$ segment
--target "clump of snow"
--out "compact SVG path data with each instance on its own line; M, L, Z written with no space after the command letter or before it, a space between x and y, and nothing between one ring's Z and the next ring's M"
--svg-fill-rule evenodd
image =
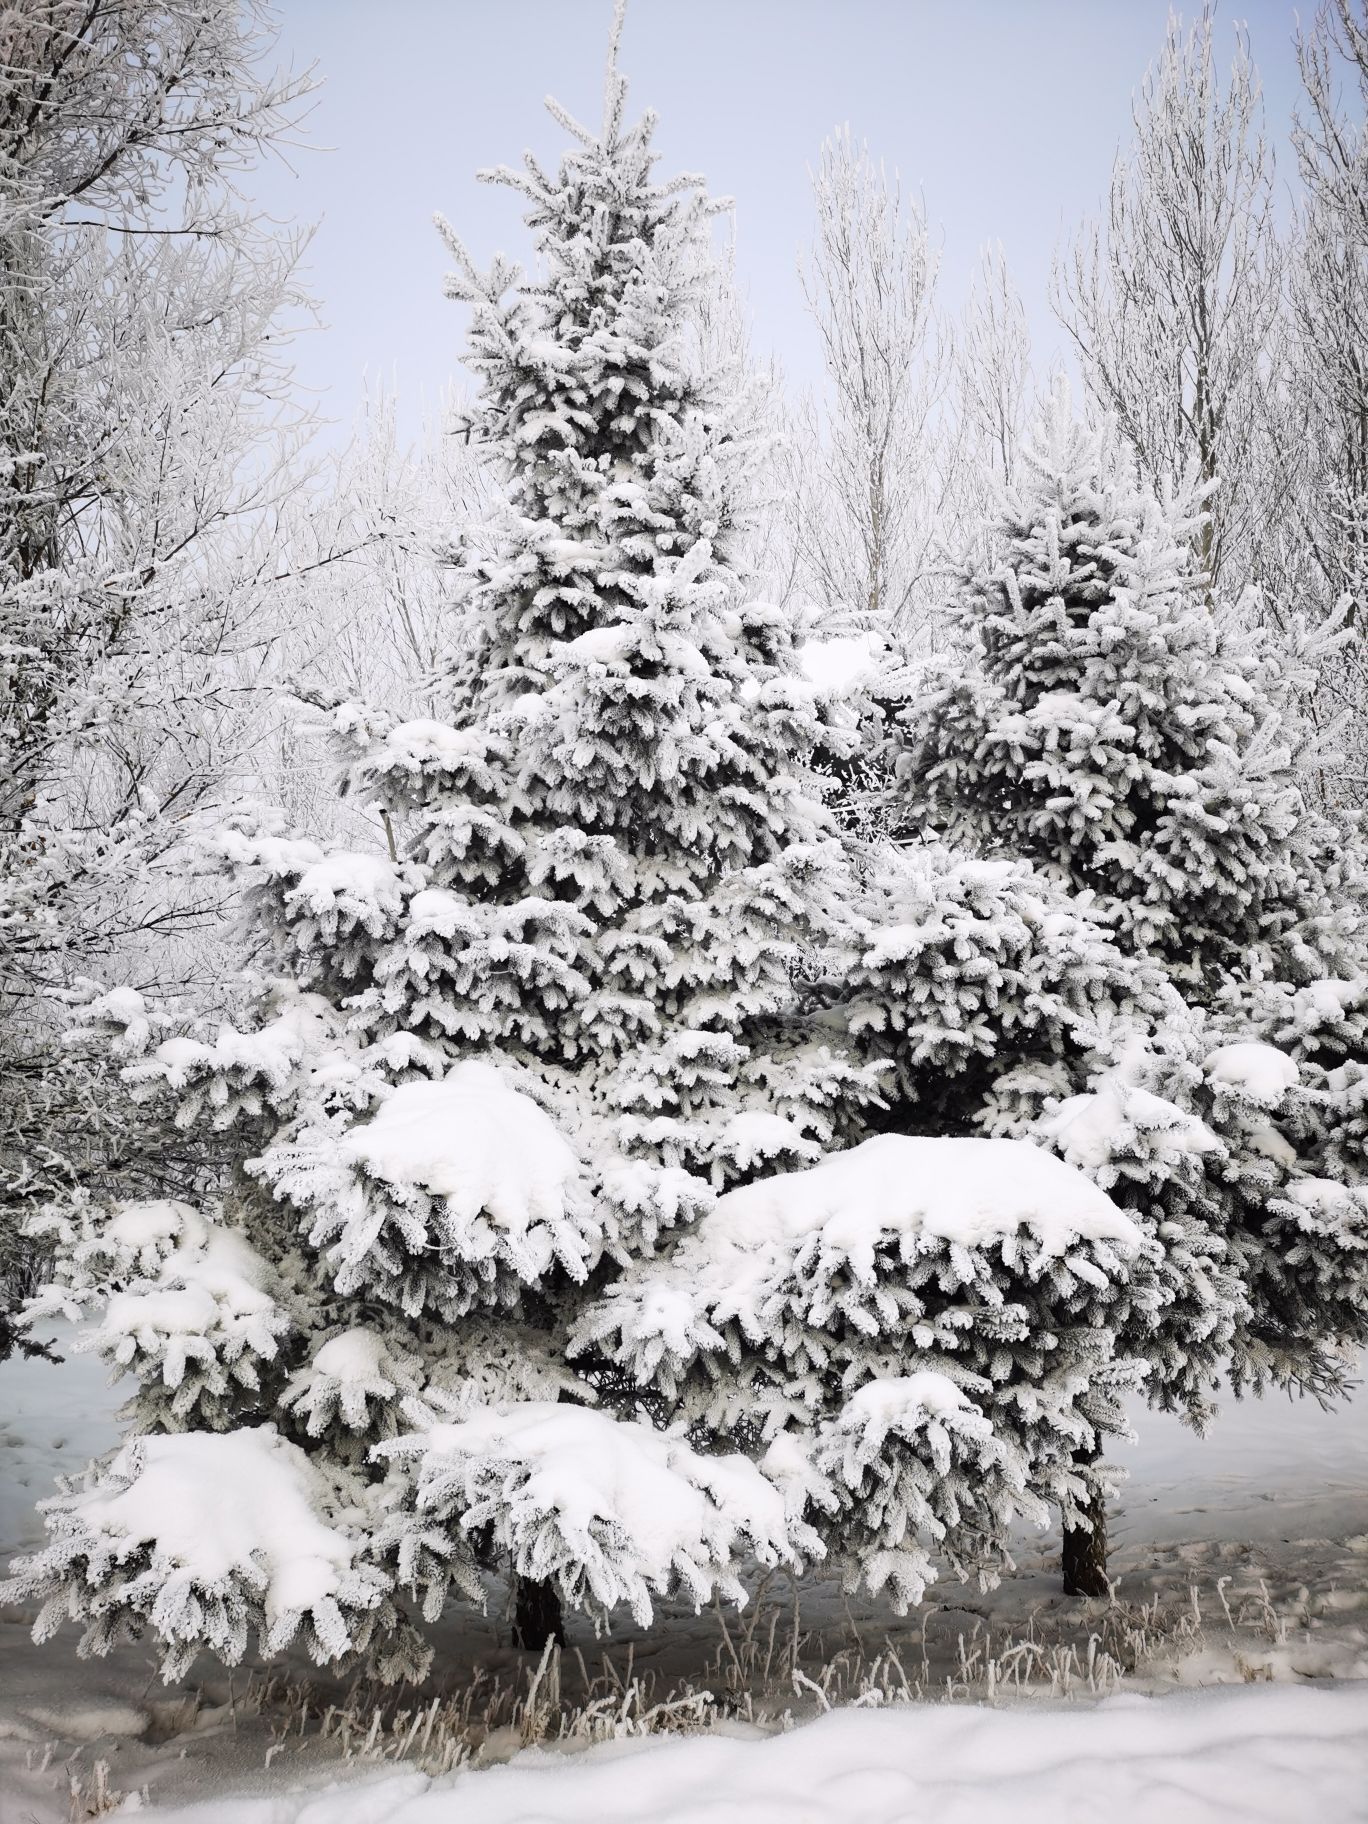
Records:
M1306 1176L1293 1181L1286 1189L1286 1194L1291 1201L1310 1211L1320 1214L1334 1213L1355 1202L1355 1191L1339 1181L1316 1177Z
M797 650L797 659L805 678L823 694L841 695L874 676L888 660L887 644L879 634L869 632L850 635L807 639Z
M740 1604L747 1599L736 1572L749 1556L762 1565L797 1564L800 1551L821 1554L815 1536L786 1513L784 1496L749 1459L739 1455L707 1456L694 1451L683 1438L566 1402L532 1401L472 1408L465 1417L380 1448L387 1454L419 1458L417 1508L421 1527L454 1519L466 1533L486 1526L522 1575L556 1580L571 1603L603 1613L625 1602L643 1626L652 1618L652 1599L679 1584L699 1606L718 1591Z
M1139 1086L1112 1082L1102 1089L1066 1098L1040 1124L1040 1132L1054 1142L1065 1161L1083 1171L1115 1174L1115 1157L1139 1140L1160 1157L1171 1158L1221 1151L1221 1142L1206 1124L1169 1100Z
M912 1250L924 1239L973 1249L1028 1231L1047 1255L1060 1257L1081 1241L1106 1241L1129 1253L1140 1247L1139 1230L1095 1184L1048 1152L1029 1143L1005 1139L881 1135L828 1157L811 1169L775 1175L728 1192L706 1220L708 1252L718 1276L729 1276L742 1260L778 1250L843 1254L863 1277L872 1276L874 1250L881 1240L897 1235Z
M1203 1063L1206 1075L1214 1083L1237 1091L1262 1107L1274 1107L1300 1082L1300 1073L1296 1061L1274 1046L1256 1041L1244 1041L1225 1045L1210 1052Z
M204 1226L193 1206L178 1200L155 1199L124 1202L117 1207L106 1225L105 1234L110 1243L140 1256L150 1252L160 1255L178 1238L201 1231Z
M416 772L431 768L440 769L456 766L473 755L482 756L484 749L483 738L470 731L457 729L433 719L414 719L397 725L390 730L375 752L367 757L371 770L395 769Z
M303 870L295 886L286 893L286 905L295 910L306 909L316 917L330 920L345 916L377 936L403 911L403 880L397 867L384 856L365 852L333 851Z
M103 1022L122 1029L121 1036L115 1041L116 1049L123 1054L136 1056L145 1050L150 1041L153 1028L153 1018L144 996L130 986L120 986L95 996L80 1008L81 1023L97 1024Z
M452 1322L479 1305L514 1303L521 1287L536 1283L557 1263L581 1281L602 1252L605 1232L574 1149L535 1100L515 1087L510 1073L488 1061L469 1058L437 1080L415 1078L390 1090L371 1118L351 1124L325 1119L303 1125L298 1140L274 1148L253 1165L281 1197L312 1213L309 1244L327 1256L338 1290L347 1294L365 1285L414 1316L427 1307Z
M695 642L677 633L626 622L595 627L558 647L557 657L579 665L628 666L634 656L657 658L672 669L694 677L707 677L710 667Z
M907 1376L877 1377L863 1384L844 1405L841 1419L850 1426L875 1435L880 1441L889 1431L929 1417L945 1421L971 1412L986 1436L992 1429L971 1404L962 1389L946 1376L934 1371L923 1370Z
M383 1339L376 1333L363 1327L355 1327L329 1340L317 1352L313 1359L314 1370L345 1384L363 1385L376 1381L384 1372L385 1348Z
M467 936L477 928L477 915L469 900L445 888L433 887L423 889L413 896L408 909L408 933L410 940L432 933L449 940L458 935Z
M1253 1152L1269 1160L1284 1171L1290 1170L1296 1166L1299 1157L1296 1150L1279 1130L1267 1123L1262 1123L1250 1127L1247 1131L1247 1142Z
M199 1092L218 1112L219 1124L225 1124L240 1104L256 1111L260 1104L252 1092L261 1087L276 1096L309 1082L342 1081L355 1076L357 1067L339 1042L336 1018L323 997L301 992L282 982L274 990L279 1011L261 1027L245 1031L224 1023L211 1042L181 1034L160 1043L150 1060L129 1070L133 1083L159 1077L175 1092ZM186 1106L198 1107L193 1098Z
M589 664L615 665L623 662L627 654L639 638L637 631L631 624L617 623L592 628L563 645L560 650L561 656Z
M519 1234L541 1221L560 1219L573 1199L580 1175L580 1160L548 1116L530 1097L513 1088L494 1066L472 1059L456 1064L441 1081L413 1081L395 1088L370 1121L353 1126L340 1144L344 1158L394 1188L416 1187L445 1200L454 1215L469 1220L482 1214L499 1227Z
M324 850L310 839L284 837L258 831L252 832L230 826L214 829L206 838L211 852L244 876L278 881L297 877L311 865L323 858Z
M1312 1027L1342 1018L1368 990L1368 977L1348 978L1320 978L1296 990L1291 997L1294 1025Z
M161 1265L156 1281L114 1294L108 1303L107 1322L114 1328L132 1331L145 1321L163 1329L169 1326L146 1314L175 1311L177 1299L209 1320L217 1311L226 1319L245 1319L271 1309L273 1302L266 1288L270 1270L240 1232L206 1225L200 1235L190 1237L172 1250ZM171 1317L169 1327L190 1330L203 1328L200 1318Z
M153 1563L170 1584L190 1573L197 1582L219 1583L236 1576L261 1589L269 1618L311 1609L335 1592L341 1572L353 1562L356 1546L319 1514L315 1472L305 1454L268 1425L222 1433L194 1432L136 1439L117 1454L108 1474L124 1484L112 1495L97 1488L66 1510L92 1530L114 1540L114 1557L125 1558L138 1546L150 1547Z
M410 1361L395 1356L382 1334L364 1326L356 1326L330 1338L317 1350L309 1364L292 1378L282 1394L282 1405L303 1415L309 1435L318 1437L335 1417L351 1431L362 1432L376 1424L370 1402L383 1407L417 1391L418 1385Z
M744 1171L774 1159L795 1156L814 1161L820 1157L820 1146L790 1121L772 1111L761 1109L744 1109L729 1116L722 1133L721 1150Z

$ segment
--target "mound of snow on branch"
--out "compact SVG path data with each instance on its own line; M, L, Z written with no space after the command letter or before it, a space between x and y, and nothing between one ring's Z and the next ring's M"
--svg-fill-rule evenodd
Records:
M1258 1041L1244 1041L1219 1047L1206 1057L1204 1066L1206 1074L1213 1083L1235 1090L1261 1106L1274 1107L1301 1081L1297 1062L1276 1047Z
M1114 1079L1101 1089L1065 1098L1040 1125L1040 1132L1054 1143L1069 1165L1115 1182L1120 1173L1115 1160L1129 1149L1145 1150L1169 1160L1221 1151L1221 1141L1201 1119L1184 1111L1173 1102L1142 1087Z
M739 1310L748 1285L769 1282L799 1259L845 1259L861 1280L873 1277L876 1248L893 1235L908 1258L929 1242L969 1249L1005 1243L1012 1248L1024 1231L1036 1256L1060 1258L1081 1242L1106 1242L1126 1256L1139 1249L1140 1233L1104 1191L1055 1156L1027 1142L1002 1139L882 1135L830 1156L811 1169L773 1175L725 1194L676 1257L694 1284L729 1296L725 1303Z
M368 1643L378 1619L393 1627L387 1574L360 1560L360 1544L346 1524L364 1498L364 1488L342 1472L328 1473L269 1425L221 1433L191 1432L134 1438L99 1470L93 1483L46 1502L49 1544L18 1563L6 1593L12 1600L46 1595L33 1632L41 1642L69 1619L87 1623L80 1652L103 1654L150 1622L164 1649L163 1677L181 1677L204 1645L230 1665L240 1660L254 1631L266 1655L283 1651L299 1632L316 1662L335 1661Z
M188 1570L208 1583L238 1574L260 1583L268 1615L310 1609L334 1593L341 1575L352 1562L355 1546L316 1513L312 1488L314 1474L304 1453L268 1427L219 1434L193 1433L145 1438L125 1448L114 1467L131 1478L117 1493L92 1492L73 1509L88 1527L123 1541L126 1549L146 1543L169 1579Z
M532 1099L511 1087L495 1067L476 1061L459 1062L440 1082L416 1081L398 1086L370 1121L353 1127L341 1144L343 1157L398 1190L413 1186L441 1198L463 1218L483 1214L499 1228L520 1234L539 1221L563 1218L581 1170L576 1155L549 1118Z
M373 770L397 768L417 773L427 768L452 767L474 755L482 754L484 743L479 736L468 730L459 730L433 719L416 719L395 725L369 758Z
M1030 1143L1001 1139L889 1135L877 1136L806 1171L780 1175L743 1187L720 1200L713 1222L739 1239L757 1221L767 1227L778 1223L788 1235L815 1236L854 1254L881 1233L922 1234L967 1247L984 1245L1026 1228L1049 1254L1061 1254L1080 1240L1105 1240L1134 1247L1140 1238L1133 1224L1097 1186Z
M880 671L889 668L891 657L887 642L877 633L864 632L848 635L809 639L798 648L797 657L805 678L823 694L841 695L864 683L872 681Z

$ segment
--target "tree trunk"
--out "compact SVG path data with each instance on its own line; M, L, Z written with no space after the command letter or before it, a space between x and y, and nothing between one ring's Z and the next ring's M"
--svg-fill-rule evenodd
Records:
M1062 1557L1063 1588L1066 1594L1087 1597L1106 1597L1111 1592L1107 1571L1107 1520L1105 1500L1100 1494L1094 1494L1084 1505L1087 1524L1079 1527L1064 1526ZM1081 1468L1097 1462L1099 1452L1078 1452L1075 1461Z
M560 1646L565 1642L562 1606L558 1592L551 1581L529 1579L515 1574L514 1596L513 1645L539 1652L553 1639Z

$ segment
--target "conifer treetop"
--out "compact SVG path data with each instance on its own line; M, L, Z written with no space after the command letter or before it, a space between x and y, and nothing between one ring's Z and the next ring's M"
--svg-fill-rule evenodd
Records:
M969 656L940 666L927 696L904 713L907 740L897 764L913 810L950 838L982 850L1026 855L1072 889L1097 893L1129 947L1156 954L1184 985L1205 994L1233 970L1301 981L1339 971L1346 938L1321 920L1312 885L1336 847L1329 829L1306 799L1305 780L1316 739L1297 706L1294 678L1239 606L1213 599L1193 550L1210 489L1189 475L1160 498L1140 483L1133 458L1108 423L1078 423L1061 382L1022 453L1017 482L1002 491L990 541L994 555L964 581L954 604Z

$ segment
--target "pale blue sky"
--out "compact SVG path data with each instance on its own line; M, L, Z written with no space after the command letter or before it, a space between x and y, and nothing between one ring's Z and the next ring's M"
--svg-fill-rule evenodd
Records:
M1117 142L1128 136L1132 93L1162 45L1168 0L630 0L621 58L636 109L651 104L660 115L661 171L701 170L714 193L735 197L738 269L748 294L758 352L775 352L798 384L813 378L817 356L795 274L796 253L810 232L808 170L826 133L845 122L926 198L930 219L944 231L943 299L957 307L983 242L1000 238L1027 304L1038 354L1046 361L1062 345L1047 304L1050 262L1061 235L1102 200ZM440 292L447 259L430 220L440 208L482 263L496 251L526 255L516 197L474 181L481 165L517 162L526 146L553 160L564 138L540 104L548 91L582 119L597 120L611 0L279 0L283 54L300 66L315 61L324 82L308 131L320 147L254 179L255 195L278 218L320 222L305 274L322 305L324 326L298 344L298 370L331 418L350 419L365 371L397 386L406 429L459 368L463 313ZM1292 176L1285 132L1297 91L1291 0L1249 0L1218 12L1218 42L1227 51L1236 19L1247 20L1284 176Z

